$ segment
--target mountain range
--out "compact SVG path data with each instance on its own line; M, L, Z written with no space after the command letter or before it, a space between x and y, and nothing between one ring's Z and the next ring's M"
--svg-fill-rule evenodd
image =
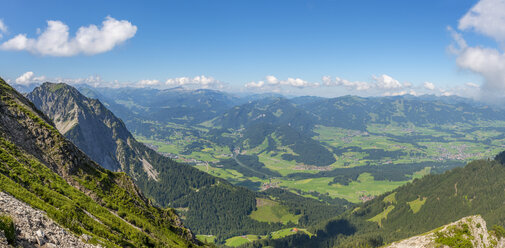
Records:
M384 157L400 159L409 156L419 156L423 149L430 150L430 142L441 144L458 141L498 150L503 137L501 125L505 119L502 109L461 98L413 97L362 98L349 96L331 99L312 97L285 98L271 95L235 96L216 91L156 90L109 89L100 91L90 88L75 88L65 84L43 83L24 97L1 80L0 118L1 150L0 189L34 208L45 211L48 217L90 245L115 246L194 247L205 245L196 239L194 234L214 236L216 244L230 244L228 238L251 234L261 235L241 247L374 247L388 244L395 248L416 241L439 245L499 245L504 242L505 230L504 185L501 179L505 176L505 151L492 159L475 160L460 168L454 168L469 160L407 162L376 165L372 161L383 161ZM248 181L248 189L208 174L201 165L180 163L160 152L157 147L137 141L137 137L157 137L157 131L166 131L171 138L191 135L180 155L203 154L211 148L227 149L230 154L219 158L218 162L207 161L207 166L221 172L238 172L260 182L271 182L261 191L254 191L254 181ZM298 183L331 178L326 187L355 187L367 174L379 182L403 182L401 186L356 204L319 192L306 192L281 185L290 181ZM350 146L324 139L333 132L360 134L361 139L373 137L378 140L410 145L396 150ZM308 166L287 173L266 163L265 156ZM354 166L335 166L345 154L362 152L368 155L360 158L370 162ZM482 225L487 225L491 236L479 237ZM304 230L277 237L276 230L300 230ZM424 176L414 177L417 171L427 171ZM247 183L230 177L230 181L236 184ZM311 166L329 168L315 172ZM46 235L41 235L48 242L54 241ZM393 131L380 133L391 126ZM404 137L393 132L407 133ZM116 116L117 111L126 122Z
M157 153L135 139L129 132L121 120L106 108L99 100L87 98L76 89L66 84L45 83L27 95L32 102L53 121L60 132L87 154L105 168L115 171L121 171L132 177L137 187L156 204L165 207L175 207L182 214L185 223L194 231L200 234L212 234L222 239L231 236L254 232L261 233L280 229L286 225L281 223L258 221L249 216L257 207L257 199L271 198L268 194L259 194L244 188L231 185L226 181L209 175L189 165L178 163ZM314 200L302 205L295 206L288 201L283 202L292 212L303 211L306 222L301 224L308 225L323 219L331 214L343 212L349 203L342 200L341 204L329 206ZM322 213L316 213L307 209L318 205ZM290 197L303 198L295 195ZM282 201L280 197L277 201Z

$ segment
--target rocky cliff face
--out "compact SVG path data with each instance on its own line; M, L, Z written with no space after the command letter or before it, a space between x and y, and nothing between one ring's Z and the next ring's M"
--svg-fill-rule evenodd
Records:
M35 106L48 116L54 123L56 127L63 135L69 139L95 161L107 169L114 171L124 170L125 169L117 159L119 146L128 146L117 141L126 142L133 137L127 131L122 121L118 119L97 100L87 98L82 95L74 88L64 84L57 84L46 83L36 88L26 96L35 104Z
M105 168L114 171L121 171L125 172L136 180L144 177L147 181L151 180L158 181L158 171L152 165L150 154L150 149L143 144L135 140L122 121L106 108L99 100L87 98L74 88L65 84L44 83L26 96L35 104L35 106L50 118L61 133L100 165Z
M432 231L426 234L413 237L400 241L391 244L385 247L392 248L414 248L437 247L456 247L453 245L461 245L457 247L473 247L478 248L493 247L497 247L501 248L505 247L505 239L501 238L498 238L494 232L488 232L485 220L479 215L467 217Z

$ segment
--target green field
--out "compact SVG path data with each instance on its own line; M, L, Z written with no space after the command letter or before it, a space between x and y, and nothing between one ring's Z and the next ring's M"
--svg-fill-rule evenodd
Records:
M395 208L393 205L390 205L382 212L368 220L371 221L376 222L380 225L378 226L382 226L381 222L382 222L383 219L387 219L387 215Z
M391 190L406 183L407 181L392 182L390 181L376 181L369 173L364 173L359 176L357 181L353 181L347 186L337 184L331 185L327 185L333 178L319 178L291 181L286 180L281 182L281 186L297 189L307 192L315 191L324 194L328 193L329 196L343 198L351 202L355 202L356 203L361 202L360 197L366 195L378 195Z
M414 214L420 211L421 207L423 206L427 199L428 198L422 197L424 198L419 198L413 201L409 202L408 201L409 206L413 212Z
M231 238L226 240L225 245L227 246L234 247L242 245L247 243L250 242L261 239L261 237L257 235L244 235L242 236L233 237Z
M208 244L215 243L216 241L216 237L213 235L196 235L196 238L201 241Z
M314 235L305 229L299 228L294 227L296 228L287 228L272 232L268 235L246 235L233 237L226 240L225 245L227 246L234 247L242 245L253 241L267 238L276 239L280 239L301 232L306 234L310 236Z
M291 222L297 224L300 217L300 215L297 216L289 213L287 207L281 205L277 202L267 199L261 198L257 198L257 210L253 211L250 216L253 219L263 222L278 222L286 224L286 223Z

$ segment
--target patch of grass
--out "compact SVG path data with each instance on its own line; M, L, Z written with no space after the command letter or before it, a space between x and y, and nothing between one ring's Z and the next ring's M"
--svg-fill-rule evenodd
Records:
M289 212L286 206L281 205L277 202L267 199L261 198L257 198L257 209L250 214L250 217L255 220L263 222L276 222L285 224L289 222L297 224L300 217L300 215L294 215Z
M422 197L424 198L419 198L415 200L408 202L407 202L414 214L420 211L421 207L423 206L427 199L426 197Z
M393 205L389 205L384 211L373 217L367 220L370 221L376 222L380 225L378 226L382 226L381 222L383 219L387 219L387 215L394 209L394 207Z
M492 230L493 230L495 234L498 239L503 238L505 237L505 230L502 226L498 225L494 225L492 228Z
M216 241L216 236L212 235L196 235L196 238L201 241L208 244L215 243Z
M288 236L293 235L299 232L302 232L310 236L314 235L305 229L293 228L285 228L287 229L282 229L271 233L271 239L278 239L283 238Z
M245 235L243 236L232 237L232 238L226 240L225 244L226 246L235 247L251 242L256 241L254 240L258 240L261 238L257 235Z
M454 248L470 248L474 247L471 241L475 238L471 235L468 224L464 223L459 226L452 226L448 228L445 232L435 232L435 242L438 244Z
M0 230L3 231L7 240L10 245L15 245L15 241L16 237L15 232L15 226L13 221L11 217L9 216L4 215L0 215Z
M388 203L396 203L396 197L395 199L396 192L389 194L388 196L384 197L383 202Z

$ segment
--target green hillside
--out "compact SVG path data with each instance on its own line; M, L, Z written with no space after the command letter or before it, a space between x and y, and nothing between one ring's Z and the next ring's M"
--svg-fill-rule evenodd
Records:
M0 189L35 208L43 210L56 222L77 235L86 234L92 237L89 242L107 247L196 247L198 243L191 232L183 227L179 218L172 209L163 209L153 206L138 190L131 179L123 173L114 173L101 168L61 135L47 118L34 108L33 104L0 79L0 161Z
M244 247L260 247L266 245L272 245L276 247L313 247L321 245L333 247L341 247L378 246L424 233L438 227L458 220L466 216L481 215L487 223L488 228L505 225L505 196L503 192L505 188L505 165L503 159L505 151L492 160L477 160L470 163L463 168L457 168L438 175L429 175L400 187L361 205L311 231L320 235L311 238L303 235L294 236L279 240L263 240Z

